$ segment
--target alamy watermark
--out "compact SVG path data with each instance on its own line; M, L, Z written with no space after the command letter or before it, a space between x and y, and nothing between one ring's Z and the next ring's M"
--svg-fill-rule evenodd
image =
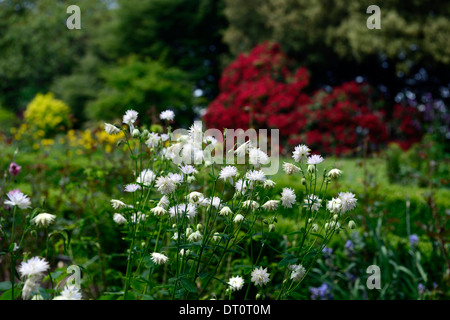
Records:
M367 20L366 25L368 29L381 29L381 11L379 6L375 5L371 5L367 8L366 13L370 13L372 14Z
M371 265L366 269L366 273L371 274L368 278L366 282L366 284L367 288L371 290L376 289L381 289L381 271L379 266L375 265Z
M69 30L77 29L81 29L81 10L79 6L75 5L69 5L71 6L67 7L66 13L71 14L66 21L66 25Z

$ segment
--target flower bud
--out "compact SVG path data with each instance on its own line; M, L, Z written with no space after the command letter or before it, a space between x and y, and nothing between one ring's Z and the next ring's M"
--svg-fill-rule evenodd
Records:
M146 138L147 138L150 133L147 129L146 129L142 132L141 137L145 139Z
M349 229L355 229L356 227L356 225L354 221L352 220L350 221L349 221L348 225Z
M308 165L307 171L310 173L314 173L316 170L315 166L313 165Z
M302 177L301 182L302 185L306 185L306 180L307 179L303 178Z
M132 132L132 137L136 138L140 136L140 131L138 129L134 129Z
M269 227L269 232L273 232L275 229L275 224L270 224Z
M197 230L201 230L202 228L202 224L197 224L197 228L196 226Z

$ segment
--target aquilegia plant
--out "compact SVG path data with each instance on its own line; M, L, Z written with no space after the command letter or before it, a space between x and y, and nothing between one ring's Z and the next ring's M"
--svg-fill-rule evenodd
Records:
M331 182L343 173L339 169L319 170L324 160L320 155L312 154L306 145L298 145L293 152L294 163L284 163L283 170L288 175L298 175L303 183L305 198L297 199L298 191L285 187L280 194L274 192L275 182L263 172L264 166L270 162L269 156L250 141L234 146L234 157L246 156L249 160L241 165L219 164L209 160L213 151L205 146L220 146L223 142L211 136L205 136L198 124L192 125L186 134L175 134L171 127L175 115L170 109L159 114L163 125L163 133L150 132L146 128L135 128L139 114L133 110L127 110L120 125L105 124L105 131L112 135L124 132L124 138L118 144L124 144L130 155L133 173L130 177L129 183L123 186L123 198L111 200L111 216L120 227L129 246L123 283L123 291L118 293L125 299L192 299L233 298L254 299L250 292L273 299L292 299L298 296L296 291L330 240L348 222L349 229L355 227L348 214L356 205L357 200L353 193L341 192L331 199L325 200L327 188ZM293 240L288 242L285 252L277 252L267 235L275 230L281 210L287 210L299 222L295 232L285 236ZM265 255L272 250L278 261L272 261Z

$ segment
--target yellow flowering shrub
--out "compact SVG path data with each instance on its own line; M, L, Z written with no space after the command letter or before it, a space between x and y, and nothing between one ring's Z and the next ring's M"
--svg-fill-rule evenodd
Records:
M24 114L24 118L31 128L35 130L43 130L46 134L55 132L62 128L66 128L70 127L70 107L62 101L54 98L53 93L42 94L38 93L32 101L28 105Z

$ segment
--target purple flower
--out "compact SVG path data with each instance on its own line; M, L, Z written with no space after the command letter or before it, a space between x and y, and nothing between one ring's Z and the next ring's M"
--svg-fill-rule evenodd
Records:
M425 291L426 288L425 287L422 283L419 283L417 288L419 295L423 295Z
M311 299L314 300L329 300L333 298L332 293L331 295L329 286L325 283L318 287L311 287L309 288L311 295Z
M411 246L415 246L417 245L419 241L419 236L418 238L417 234L412 234L411 236L410 234L409 241Z
M345 248L350 251L353 251L354 247L353 242L351 240L347 240L346 245L345 243Z
M21 169L21 166L20 166L14 162L13 161L10 165L8 170L11 176L16 176L20 173Z

